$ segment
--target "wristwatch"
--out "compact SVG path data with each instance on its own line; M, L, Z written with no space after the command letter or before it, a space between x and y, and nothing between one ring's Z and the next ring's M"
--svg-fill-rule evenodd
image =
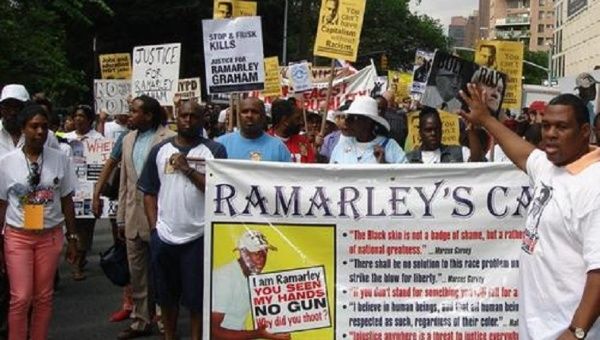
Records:
M576 339L581 340L585 339L586 335L587 335L585 330L583 328L575 327L571 325L568 329L572 332Z

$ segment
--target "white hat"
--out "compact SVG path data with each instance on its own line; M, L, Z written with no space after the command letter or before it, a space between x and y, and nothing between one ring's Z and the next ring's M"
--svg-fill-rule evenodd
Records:
M0 103L8 99L15 99L24 102L28 101L30 98L29 94L24 86L19 84L11 84L3 87L0 99Z
M245 249L251 252L256 252L264 250L277 250L277 248L269 244L266 238L260 231L252 230L247 230L238 241L237 246L237 250Z
M369 118L379 124L383 126L386 130L390 131L390 126L388 121L384 117L379 116L378 112L377 101L369 96L362 96L356 98L352 103L348 109L344 113L347 115L361 115Z
M327 116L326 120L330 122L335 124L336 123L335 118L337 114L336 111L332 110L330 110L327 112Z
M578 75L576 79L576 88L588 88L598 83L598 82L590 73L584 72Z

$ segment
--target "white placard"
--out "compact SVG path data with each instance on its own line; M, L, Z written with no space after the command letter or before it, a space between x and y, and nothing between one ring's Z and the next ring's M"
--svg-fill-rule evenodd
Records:
M158 100L161 105L173 105L173 98L178 88L179 71L180 67L181 43L145 46L138 46L134 48L132 61L133 65L132 86L132 93L134 97L140 96L145 94Z

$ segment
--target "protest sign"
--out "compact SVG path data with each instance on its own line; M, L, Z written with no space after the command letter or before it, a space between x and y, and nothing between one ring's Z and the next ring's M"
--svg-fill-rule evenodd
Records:
M234 7L234 17L251 16L256 16L257 14L257 2L253 1L237 1Z
M438 110L442 123L442 144L447 145L460 145L460 133L459 116L455 114ZM421 145L421 139L419 133L419 111L416 112L412 112L407 115L408 129L408 134L405 142L404 151L409 152L417 148Z
M411 92L413 94L423 94L426 88L428 76L431 68L431 64L433 59L434 53L432 53L420 50L417 50L415 56L415 62L413 68L413 76Z
M127 80L96 80L94 82L94 93L96 113L104 112L111 116L122 114L128 114L129 110L128 98L131 96L131 81Z
M173 99L174 95L178 89L178 85L180 64L181 44L175 43L171 44L144 46L138 46L133 49L133 55L132 97L136 97L142 95L147 95L159 101L161 105L168 106L173 105Z
M329 109L336 109L347 100L352 100L356 97L370 95L377 86L385 86L380 83L379 84L375 66L372 64L357 72L350 75L344 71L340 72L336 72L332 87L332 96L330 101ZM306 110L319 111L319 105L326 100L328 85L327 81L323 82L313 82L313 87L309 90L294 96L302 102L303 100ZM292 96L294 92L290 85L291 81L283 79L282 84L282 97ZM245 94L250 97L257 97L262 99L267 103L271 103L271 98L266 98L258 91L252 91Z
M254 321L254 327L257 328L261 325L266 325L272 333L278 333L299 331L331 327L332 322L330 317L324 266L287 270L254 275L249 279L252 317Z
M214 0L213 7L213 19L217 20L220 19L229 19L233 18L236 8L237 0Z
M465 163L452 165L326 166L301 167L290 164L271 164L226 160L207 161L205 253L205 297L204 316L219 311L230 322L226 328L238 330L255 330L261 319L268 332L289 331L293 339L518 339L518 281L519 259L526 213L533 194L526 176L511 165ZM243 249L265 249L264 261L248 276L242 274ZM325 321L329 315L332 325L321 329L282 328ZM205 317L204 338L210 338L210 317ZM236 322L233 315L221 307L235 305ZM317 309L323 310L321 319L313 311ZM290 286L300 288L290 295Z
M131 79L131 62L129 53L120 53L118 54L105 54L99 56L100 66L101 75L102 79Z
M497 116L501 107L505 90L506 78L506 74L476 64L453 55L440 51L436 51L428 79L426 89L421 100L421 104L435 108L439 108L454 113L461 109L467 109L465 104L459 94L460 89L466 91L466 85L469 83L475 83L485 88L487 93L486 102L491 111Z
M366 0L322 0L321 5L317 32L315 40L314 55L336 59L348 60L353 62L356 61L365 10Z
M413 76L412 74L405 72L389 70L388 73L388 88L394 92L396 100L400 101L409 95L411 88Z
M242 17L230 20L202 20L203 30L206 78L208 93L239 92L257 90L263 90L265 79L262 34L260 17Z
M482 40L477 43L475 58L475 62L480 65L497 70L506 74L506 89L502 107L506 109L515 109L520 110L522 101L522 81L523 69L524 47L522 42L506 41L490 41Z
M177 95L179 95L181 100L190 100L194 99L200 102L201 94L201 87L200 78L187 78L185 79L180 79L178 82L178 88Z
M99 139L84 139L83 141L73 140L69 142L72 150L72 157L78 184L73 200L75 208L75 216L78 218L94 218L92 211L92 200L95 186L104 165L109 158L114 143L113 139L105 138ZM113 217L116 215L117 201L110 201L104 197L100 197L103 201L103 209L101 217Z
M312 84L311 73L308 63L304 62L290 65L290 79L292 83L293 88L295 93L307 91L312 88Z
M278 56L273 57L265 58L265 88L262 94L266 97L278 97L282 95L281 86L281 78L279 70L279 65Z

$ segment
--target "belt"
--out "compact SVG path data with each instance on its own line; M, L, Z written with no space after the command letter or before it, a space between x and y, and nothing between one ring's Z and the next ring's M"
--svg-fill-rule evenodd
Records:
M15 231L22 233L30 234L35 235L40 235L52 232L56 230L57 228L61 228L62 230L62 223L61 223L49 228L39 229L38 230L32 229L26 229L18 227L13 226L6 223L6 227L8 227Z

